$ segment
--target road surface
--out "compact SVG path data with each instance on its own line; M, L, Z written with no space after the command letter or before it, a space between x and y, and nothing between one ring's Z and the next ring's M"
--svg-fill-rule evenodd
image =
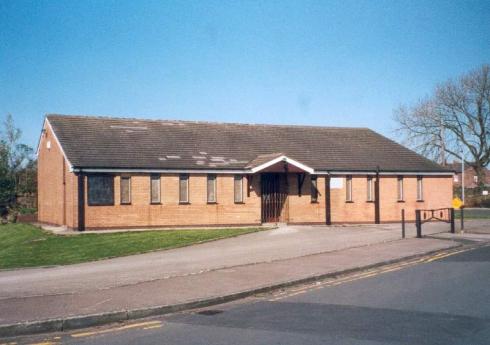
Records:
M445 344L490 344L490 247L485 247L448 256L441 256L421 262L413 262L391 266L306 286L292 288L288 290L202 310L131 322L126 324L55 334L34 336L7 340L19 344L31 344L44 342L48 344L103 344L107 345L124 344L214 344L359 344L364 345L385 344Z

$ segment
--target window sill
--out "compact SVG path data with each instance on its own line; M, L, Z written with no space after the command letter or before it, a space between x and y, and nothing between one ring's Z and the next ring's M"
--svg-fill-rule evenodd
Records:
M372 200L367 200L366 203L373 203L376 201Z
M87 204L87 206L92 207L107 206L115 206L115 204L113 203L109 204Z
M397 200L398 203L405 203L405 201L403 200Z
M354 203L354 201L350 200L349 201L345 201L345 203Z
M421 203L425 201L423 200L416 200L416 202L420 202Z
M162 205L162 203L160 202L150 202L150 205Z
M317 204L320 202L318 201L312 201L309 203L313 204Z
M179 205L190 205L190 202L179 202Z
M236 204L244 204L246 203L242 201L240 202L233 202Z
M210 205L214 205L219 204L215 201L211 202L209 201L206 203Z
M127 203L120 203L121 206L127 206L131 205L131 202Z

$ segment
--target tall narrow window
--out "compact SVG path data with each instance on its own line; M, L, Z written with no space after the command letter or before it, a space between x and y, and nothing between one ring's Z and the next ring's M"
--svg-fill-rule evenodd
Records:
M126 204L126 205L131 203L131 180L129 176L121 176L120 181L120 204L123 204L122 205Z
M314 203L318 202L318 195L317 180L317 176L311 176L311 202Z
M352 176L346 176L346 202L351 202L353 201L352 190Z
M216 203L217 200L216 195L216 175L210 174L208 174L207 177L207 202L210 203Z
M234 202L237 203L242 203L243 201L243 176L239 175L236 175L234 178Z
M152 174L150 177L150 200L152 204L159 204L161 201L161 180L160 175L156 174Z
M423 180L421 176L418 176L417 179L417 201L423 201Z
M372 176L368 176L367 179L367 201L370 202L374 201L374 197L373 182L373 178Z
M96 175L88 175L87 180L88 205L91 206L114 205L114 175L109 175L98 174Z
M403 182L403 177L401 176L399 176L397 180L397 197L398 201L404 201L404 197Z
M189 203L189 176L186 174L181 174L179 178L179 203Z

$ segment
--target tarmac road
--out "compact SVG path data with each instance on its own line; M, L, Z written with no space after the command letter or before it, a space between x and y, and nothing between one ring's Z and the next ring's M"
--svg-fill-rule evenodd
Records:
M440 256L421 262L403 264L326 281L312 285L292 288L285 291L206 309L199 312L189 312L113 326L83 330L67 333L34 336L7 340L19 344L31 344L43 342L47 344L266 344L428 344L490 344L490 246L481 248L462 252L449 256Z

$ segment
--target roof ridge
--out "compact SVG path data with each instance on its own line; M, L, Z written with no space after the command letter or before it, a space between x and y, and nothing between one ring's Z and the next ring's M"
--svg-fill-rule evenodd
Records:
M273 127L281 127L286 128L290 127L297 128L315 128L343 130L371 130L367 127L332 126L311 125L289 124L251 123L229 122L210 121L198 120L189 120L167 119L151 119L147 118L125 117L106 115L90 115L68 114L46 113L47 118L54 116L59 117L88 118L108 120L138 121L149 122L164 122L196 124L223 125L232 125L252 127L254 126Z

